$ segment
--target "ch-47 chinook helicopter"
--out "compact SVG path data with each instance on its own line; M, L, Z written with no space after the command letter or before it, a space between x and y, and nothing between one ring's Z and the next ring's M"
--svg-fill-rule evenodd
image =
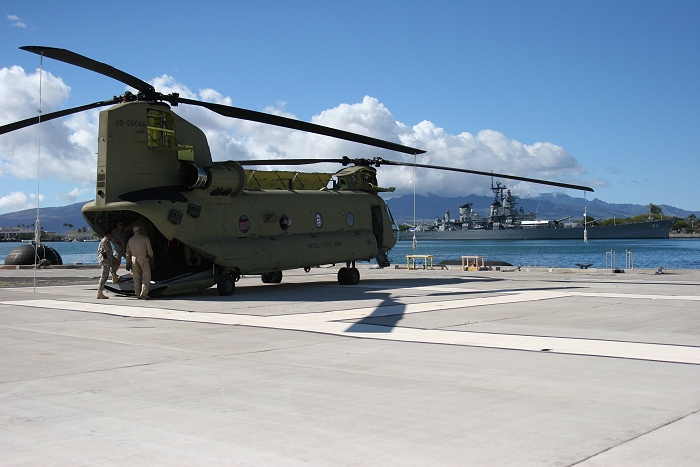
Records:
M588 187L466 169L390 161L379 158L353 160L349 158L235 161L213 162L205 134L201 130L172 111L171 106L186 104L204 107L221 115L309 132L413 155L422 154L423 150L344 131L274 115L180 97L177 93L165 95L146 82L113 67L67 50L40 46L28 46L21 49L109 76L137 90L137 94L128 92L108 100L46 114L0 127L0 134L93 108L108 106L99 116L98 155L95 200L82 207L83 216L94 231L101 235L115 227L117 221L146 223L155 258L150 295L171 294L208 288L216 284L220 295L232 295L240 275L260 274L264 283L280 283L285 270L341 263L337 276L338 284L355 285L361 278L354 262L375 259L381 268L389 265L387 254L396 242L396 226L387 205L377 193L394 190L377 186L376 167L387 165L429 168L484 175L589 191ZM346 166L335 174L245 170L244 166L267 165L302 165L335 161ZM133 295L133 281L126 280L107 287L114 292Z

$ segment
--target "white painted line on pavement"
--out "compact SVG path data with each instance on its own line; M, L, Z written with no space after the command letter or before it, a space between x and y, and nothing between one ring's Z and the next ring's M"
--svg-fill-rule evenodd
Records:
M432 330L383 326L371 324L342 322L348 320L360 320L367 317L399 315L490 305L509 305L513 303L559 298L573 295L638 299L650 299L650 295L620 294L593 294L551 291L528 291L520 293L497 296L407 304L396 303L391 305L375 307L367 307L334 311L268 316L261 316L176 310L147 306L101 304L58 300L24 300L0 301L5 305L86 312L138 318L164 319L204 323L260 327L274 329L314 332L341 336L392 341L440 344L531 351L545 351L553 353L622 358L693 364L700 364L700 347L560 337L518 335L449 330ZM674 297L678 300L699 298L691 296L686 298Z

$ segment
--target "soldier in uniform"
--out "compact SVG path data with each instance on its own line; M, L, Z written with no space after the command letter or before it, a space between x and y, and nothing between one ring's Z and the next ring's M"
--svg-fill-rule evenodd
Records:
M142 299L149 299L148 293L150 285L151 273L151 269L154 258L153 252L150 241L147 237L142 234L142 228L138 225L133 227L134 234L127 243L126 251L127 269L131 270L134 283L134 291L137 298Z
M110 271L112 272L113 282L118 282L120 278L117 275L117 269L119 264L113 253L111 241L113 237L112 232L107 232L105 236L100 241L97 252L97 259L102 267L100 280L98 288L97 299L106 299L110 297L104 295L103 290ZM116 276L116 281L114 279Z
M120 220L116 223L116 228L111 231L113 236L112 241L114 245L115 255L117 262L117 270L121 264L122 257L126 259L126 255L127 233L124 229L124 222ZM114 273L112 279L113 283L118 282L120 278Z

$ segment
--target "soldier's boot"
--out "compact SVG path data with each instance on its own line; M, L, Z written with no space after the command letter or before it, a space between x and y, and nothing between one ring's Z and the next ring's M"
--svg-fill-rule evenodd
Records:
M97 297L95 298L100 299L108 299L109 297L105 295L104 294L102 290L98 290Z
M112 282L115 283L120 282L121 280L121 276L119 276L116 274L112 274Z

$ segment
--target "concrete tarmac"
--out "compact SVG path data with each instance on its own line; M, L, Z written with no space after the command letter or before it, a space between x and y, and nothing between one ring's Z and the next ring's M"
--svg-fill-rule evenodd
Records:
M509 272L464 272L456 268L448 270L363 269L359 286L339 286L335 268L317 268L308 273L286 270L282 284L262 284L259 277L242 277L233 296L220 297L214 288L197 293L144 301L109 294L110 300L95 300L99 269L36 271L40 286L33 288L24 278L34 270L0 270L0 465L235 465L258 466L335 465L583 466L700 465L700 271L670 271L657 276L647 269L615 274L606 271L533 269Z

